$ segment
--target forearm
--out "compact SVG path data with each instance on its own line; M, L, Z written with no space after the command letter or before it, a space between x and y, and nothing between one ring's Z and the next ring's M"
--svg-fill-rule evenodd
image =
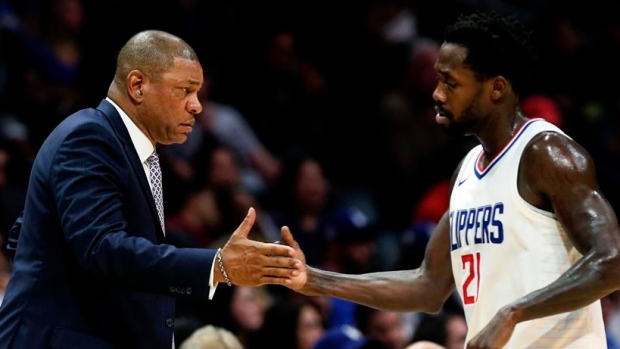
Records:
M586 306L612 292L620 288L620 271L618 267L620 259L617 254L602 256L590 252L570 268L559 278L554 282L546 287L531 293L507 306L517 322L521 322L572 311Z
M308 280L304 288L301 292L308 295L326 295L361 304L378 309L389 311L409 311L435 313L441 310L443 304L453 290L453 284L449 283L450 287L442 286L447 284L439 280L432 281L422 273L420 269L371 273L356 275L335 273L308 267Z

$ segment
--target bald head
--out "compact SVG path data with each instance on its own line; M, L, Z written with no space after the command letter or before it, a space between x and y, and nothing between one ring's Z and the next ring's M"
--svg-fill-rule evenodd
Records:
M189 44L178 37L164 31L152 30L147 30L135 34L121 49L117 58L117 66L114 79L115 84L122 86L126 83L125 80L130 71L138 70L150 78L155 79L173 66L175 58L198 61L197 54Z
M204 79L201 65L196 53L187 42L169 33L155 30L148 30L134 34L120 50L117 59L117 66L114 78L108 90L107 97L111 100L134 122L153 144L168 144L185 142L194 122L194 116L202 111L198 95Z

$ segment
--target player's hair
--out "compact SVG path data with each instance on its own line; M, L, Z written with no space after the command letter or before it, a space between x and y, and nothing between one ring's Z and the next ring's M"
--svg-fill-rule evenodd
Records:
M520 22L514 16L504 16L492 11L478 11L471 14L461 14L453 25L446 27L444 34L445 42L456 44L464 47L468 50L464 62L476 75L479 80L483 80L496 76L503 76L511 82L514 91L518 94L522 92L526 84L531 77L538 58L536 48L530 40L532 33Z

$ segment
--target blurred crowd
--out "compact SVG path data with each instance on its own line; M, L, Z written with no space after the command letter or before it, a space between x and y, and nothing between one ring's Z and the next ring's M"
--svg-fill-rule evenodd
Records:
M445 26L462 13L484 8L515 15L534 30L533 37L540 50L540 63L534 79L522 99L522 110L530 117L544 117L563 129L592 153L603 191L618 213L620 201L620 90L614 83L620 76L620 2L593 0L587 3L570 1L434 0L368 0L356 2L298 1L269 1L263 2L176 0L111 0L104 2L77 0L0 0L0 242L4 249L8 231L23 207L30 166L41 142L59 121L80 108L96 106L104 96L113 75L117 51L133 33L146 28L166 30L185 39L197 50L205 71L205 87L201 92L203 110L187 143L159 148L163 168L167 239L177 246L221 247L252 205L259 215L251 238L267 241L279 240L279 227L287 224L305 252L310 265L350 273L419 267L430 231L448 205L448 186L452 172L475 139L447 139L435 122L431 94L437 81L433 66ZM450 349L462 347L467 329L456 293L439 315L382 312L336 299L301 296L281 287L248 288L219 286L213 301L179 303L175 328L177 347L184 349L221 348L284 348L289 349L382 348L401 349L420 341L438 343ZM602 300L611 349L620 344L620 295L612 294ZM10 264L0 252L0 299L10 276Z

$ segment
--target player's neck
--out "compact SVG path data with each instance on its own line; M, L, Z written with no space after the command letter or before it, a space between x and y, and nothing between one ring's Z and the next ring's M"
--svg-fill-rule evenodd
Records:
M509 115L495 118L494 122L490 122L487 126L484 131L477 135L478 139L483 146L484 154L480 161L482 166L484 167L500 154L516 135L521 127L528 119L518 111L517 111Z

